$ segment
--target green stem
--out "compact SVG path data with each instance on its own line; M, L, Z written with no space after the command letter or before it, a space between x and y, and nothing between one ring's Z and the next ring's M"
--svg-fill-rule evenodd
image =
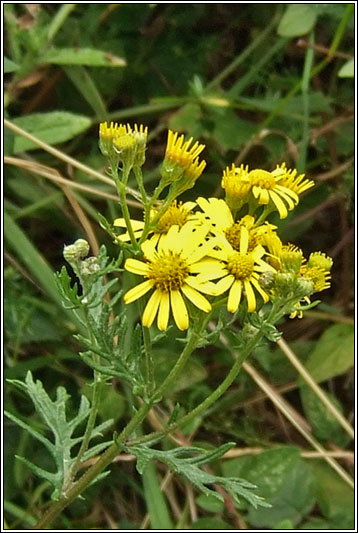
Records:
M310 73L312 68L314 57L314 33L312 30L308 40L310 46L306 50L302 81L303 118L304 120L303 125L302 138L297 166L298 172L303 172L306 166L307 150L309 139L309 89Z
M119 179L117 167L111 166L111 173L116 185L117 190L123 215L131 242L135 249L137 250L139 249L137 241L135 237L133 229L130 218L130 214L128 208L126 200L126 187L131 167L128 167L128 165L124 164L123 169L123 175L122 180Z
M152 395L155 384L154 373L154 364L152 352L152 346L149 327L142 326L143 339L144 345L145 354L146 370L146 379L147 395Z
M347 4L344 14L338 26L329 49L329 56L325 58L312 69L310 73L309 79L311 79L327 66L329 63L333 55L337 49L344 34L344 30L354 7L352 4ZM257 130L256 134L265 129L288 102L297 92L301 90L302 82L300 79L291 89L283 99L266 118Z
M153 432L142 437L136 438L126 444L129 446L140 444L161 438L178 428L190 422L194 418L202 414L219 398L220 398L233 382L237 376L244 362L256 345L262 338L264 335L263 330L259 330L249 343L246 345L244 350L242 350L231 369L225 378L217 388L201 403L191 411L176 421L160 431Z
M53 503L45 514L34 527L34 529L44 529L60 514L62 510L86 489L95 479L113 460L118 453L119 446L124 443L136 428L141 424L152 407L163 395L169 389L183 369L189 357L196 347L201 338L201 334L206 327L211 316L209 312L203 321L196 323L197 327L192 329L187 343L176 363L169 374L157 390L147 402L143 404L117 438L115 442L109 447L92 467L88 469L85 473L67 493L61 500Z
M93 386L91 408L81 446L75 461L71 469L69 480L69 484L72 484L74 478L80 466L83 455L87 451L89 443L91 439L92 432L94 428L97 415L100 395L100 383L96 374L99 374L94 370L94 378L95 382ZM67 491L67 487L64 487L63 492L66 493Z
M343 16L338 26L331 44L329 50L328 54L330 58L333 57L337 49L344 34L345 28L352 13L354 13L354 4L347 4Z
M149 224L150 218L150 203L148 200L148 196L144 187L143 179L143 175L141 170L140 168L135 166L133 169L138 185L141 194L143 206L144 206L144 219L145 227Z

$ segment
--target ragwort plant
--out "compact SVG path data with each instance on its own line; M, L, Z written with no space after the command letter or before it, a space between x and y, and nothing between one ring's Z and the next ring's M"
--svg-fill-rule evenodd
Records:
M161 439L206 411L233 383L247 357L264 338L274 342L281 337L275 326L283 316L299 317L318 302L311 302L312 295L329 287L332 260L323 253L314 251L306 260L301 249L290 243L283 243L269 217L276 211L283 220L299 202L300 195L315 184L283 163L270 171L233 165L224 169L221 184L225 192L225 199L200 197L182 204L179 195L193 187L205 168L206 162L200 159L205 146L170 130L157 188L150 197L145 189L142 172L147 146L147 127L100 123L99 145L117 189L122 217L110 222L101 215L101 222L118 246L118 257L110 259L103 245L97 257L88 257L89 245L83 238L64 248L64 256L78 279L74 285L65 266L56 277L65 305L72 310L83 327L77 338L84 347L81 358L93 371L92 400L82 396L77 416L69 421L66 417L67 390L59 386L55 402L50 399L40 381L34 381L30 371L24 382L13 380L12 384L27 392L53 436L51 440L12 414L7 415L47 448L54 460L56 471L47 471L19 457L35 474L51 482L53 502L35 527L39 529L47 527L59 513L91 484L107 474L107 468L116 456L123 451L136 455L138 472L142 473L150 461L157 459L205 493L223 499L210 485L219 484L238 502L242 497L256 507L269 505L255 491L255 486L242 479L211 475L201 466L220 457L235 444L227 443L209 452L197 447L179 447L166 451L158 448ZM225 378L209 396L192 410L180 416L176 407L163 430L143 435L141 425L152 408L175 383L195 349L215 342L222 333L230 335L237 350L237 357ZM111 419L98 425L96 419L102 388L113 378L125 381L133 396L133 416L119 434L114 433L112 439L93 444L92 439L100 437L112 424ZM166 337L169 327L185 332L182 351L168 374L160 384L154 381L154 363L157 342ZM126 200L128 178L134 173L144 213L143 220L132 220ZM140 321L132 326L126 312L136 306ZM85 462L96 456L97 460L83 475L79 473ZM130 287L124 291L119 285L126 276Z

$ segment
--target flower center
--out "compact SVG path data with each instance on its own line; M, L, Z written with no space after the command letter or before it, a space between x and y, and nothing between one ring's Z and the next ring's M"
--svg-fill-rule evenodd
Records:
M236 251L240 251L240 242L241 228L244 224L241 222L236 222L224 231L227 240ZM248 250L249 252L253 250L260 242L259 236L253 230L249 233L249 237Z
M232 246L235 250L239 250L240 248L240 243L241 225L238 223L233 223L229 228L225 230L225 235L227 240Z
M250 172L249 175L252 185L257 186L264 189L270 190L274 188L276 183L273 175L269 172L264 170L258 169L257 169Z
M235 252L229 259L227 264L227 268L230 274L234 275L236 279L244 280L250 278L254 270L254 261L250 255L251 254L244 254L239 252Z
M175 200L173 203L161 217L158 222L156 227L154 230L155 233L167 233L172 225L177 225L181 228L188 219L189 214L190 216L190 211L185 208L179 202L179 206Z
M177 253L170 251L167 254L163 253L157 257L156 261L150 265L150 271L148 275L149 279L152 280L154 286L159 290L163 292L169 292L173 290L178 290L183 284L189 273L189 268L185 260Z

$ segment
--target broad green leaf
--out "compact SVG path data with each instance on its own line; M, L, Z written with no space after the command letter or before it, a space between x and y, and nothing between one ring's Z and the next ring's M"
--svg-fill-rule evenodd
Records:
M184 105L176 112L170 117L169 124L170 128L176 131L182 131L186 132L196 138L200 138L202 136L204 128L202 122L202 111L200 105L196 103L189 103Z
M317 13L314 7L309 4L290 4L287 8L279 24L277 32L281 37L297 37L306 34L311 31L315 24L317 16Z
M212 135L225 150L234 149L238 149L243 144L248 141L251 136L255 131L256 127L254 123L239 117L236 114L232 109L221 109L216 112L214 111L210 112L210 117L214 122L214 127Z
M290 446L281 446L262 453L256 456L239 458L228 461L223 464L223 472L228 475L239 475L257 485L257 493L263 496L272 507L259 510L249 506L248 521L256 527L273 528L283 520L290 520L296 525L313 503L313 479L309 469L301 458L298 449Z
M53 48L46 51L40 58L40 62L62 65L80 65L96 67L122 67L126 66L126 62L124 58L118 57L104 51L88 48Z
M235 529L233 526L225 521L218 518L205 517L197 520L190 525L190 529L199 530L228 530Z
M355 509L354 492L329 466L322 462L312 461L310 465L315 478L315 491L318 505L324 517L330 521L332 529L354 529L354 521Z
M338 77L343 78L353 78L354 76L354 60L353 58L349 60L339 69L338 73Z
M311 424L314 435L322 442L330 441L339 446L345 446L349 443L351 439L343 429L334 416L327 408L310 387L303 385L300 390L301 398L304 411L309 423ZM340 412L342 413L342 406L336 397L332 394L325 392L326 395Z
M354 327L348 324L341 323L333 325L325 331L317 342L315 348L308 358L306 364L306 369L311 375L316 382L321 382L341 374L345 372L353 366L354 362Z
M83 115L79 115L64 111L55 111L46 113L34 113L13 119L13 123L39 139L51 145L67 141L72 139L77 135L88 129L91 125L91 119ZM37 145L24 137L16 135L14 145L14 153L38 149Z
M13 72L17 70L18 70L19 66L10 59L5 56L4 59L4 66L3 64L4 72L5 74Z

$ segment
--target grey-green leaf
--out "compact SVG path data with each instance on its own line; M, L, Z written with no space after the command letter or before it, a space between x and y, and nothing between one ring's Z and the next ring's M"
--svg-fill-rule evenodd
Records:
M88 129L91 125L91 121L88 117L64 111L56 111L45 113L34 113L13 119L13 123L44 142L51 145L67 141L72 139L77 135ZM14 143L14 153L38 149L38 145L24 137L16 135Z

